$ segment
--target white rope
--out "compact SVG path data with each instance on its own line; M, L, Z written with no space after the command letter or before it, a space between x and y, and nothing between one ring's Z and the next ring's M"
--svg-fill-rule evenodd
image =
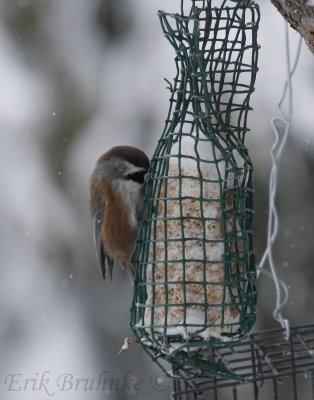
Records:
M259 276L261 272L273 279L276 291L276 304L273 313L274 318L280 323L285 330L286 339L289 339L290 333L289 320L282 317L281 309L287 304L289 296L289 292L287 287L283 280L278 277L275 264L273 257L273 245L278 233L279 220L275 201L277 192L278 172L278 165L290 131L293 112L293 99L292 78L299 61L301 48L302 38L300 37L293 65L291 69L290 52L289 27L285 21L285 35L286 55L287 79L284 85L282 96L278 104L278 108L279 116L272 118L271 124L275 138L271 151L271 156L272 164L269 185L269 205L268 216L267 239L267 246L258 267L257 276ZM263 269L267 259L270 267L270 272ZM287 99L288 104L286 113L284 109L284 102Z

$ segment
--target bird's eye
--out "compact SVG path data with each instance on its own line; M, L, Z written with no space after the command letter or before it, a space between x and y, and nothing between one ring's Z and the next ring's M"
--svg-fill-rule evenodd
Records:
M131 173L126 176L126 179L131 180L140 184L143 184L145 180L146 171L136 171L138 172Z

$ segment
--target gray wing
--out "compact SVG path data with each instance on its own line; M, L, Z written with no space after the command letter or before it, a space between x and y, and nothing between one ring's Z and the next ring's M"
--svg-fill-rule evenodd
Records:
M108 264L109 270L109 276L112 281L112 275L114 260L106 252L103 245L101 238L101 229L103 222L105 210L105 206L103 205L102 209L97 213L95 215L92 219L93 230L94 236L94 241L96 249L97 257L100 266L103 279L106 279L106 264Z

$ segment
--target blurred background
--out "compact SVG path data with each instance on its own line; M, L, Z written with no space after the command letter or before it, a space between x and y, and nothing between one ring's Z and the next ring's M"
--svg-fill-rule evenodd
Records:
M141 348L134 346L116 357L125 337L131 334L128 324L132 290L129 280L119 268L115 268L113 283L102 281L97 263L92 239L89 206L88 179L98 156L114 145L127 144L141 147L150 156L163 129L170 95L163 78L171 79L174 75L173 50L161 33L157 13L159 9L178 11L179 0L0 0L0 180L3 184L0 199L1 220L0 231L1 277L0 305L1 399L48 399L85 400L168 399L171 391L166 381L156 387L154 380L158 369ZM304 44L294 80L294 116L291 133L280 167L278 206L280 221L280 231L275 247L275 257L279 274L287 283L291 297L284 313L293 325L314 322L313 286L314 282L314 183L314 57ZM254 109L249 115L250 132L246 140L255 166L255 242L257 261L261 256L266 243L267 197L270 162L269 152L273 141L270 119L277 114L276 107L280 97L286 74L283 20L269 1L260 1L261 14L259 71L252 101ZM271 318L275 300L273 283L262 276L259 282L258 318L255 331L280 326ZM299 36L290 29L293 52ZM100 390L94 390L90 385L100 382Z

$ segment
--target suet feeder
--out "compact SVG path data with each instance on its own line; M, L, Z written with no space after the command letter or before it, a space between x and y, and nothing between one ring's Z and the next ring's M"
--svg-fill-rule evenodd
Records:
M175 50L176 75L171 86L170 106L164 130L151 161L148 177L143 220L131 259L135 274L134 295L132 304L130 325L137 339L157 363L172 377L183 379L218 376L242 380L242 376L234 372L221 360L207 357L215 345L233 346L247 336L256 319L256 274L252 228L253 209L252 164L245 143L250 96L253 91L257 67L259 10L256 4L247 0L181 0L180 12L171 14L162 11L158 13L164 35ZM173 367L172 373L161 360L171 363Z
M186 381L187 380L173 380L172 400L232 399L234 400L246 398L252 400L272 399L277 400L294 399L314 399L314 324L309 324L291 328L289 339L287 341L285 329L274 329L250 334L248 340L236 344L231 348L219 345L212 349L208 357L213 360L221 360L226 364L246 382L245 386L238 381L231 379L219 377ZM174 375L182 373L179 368L173 371Z

